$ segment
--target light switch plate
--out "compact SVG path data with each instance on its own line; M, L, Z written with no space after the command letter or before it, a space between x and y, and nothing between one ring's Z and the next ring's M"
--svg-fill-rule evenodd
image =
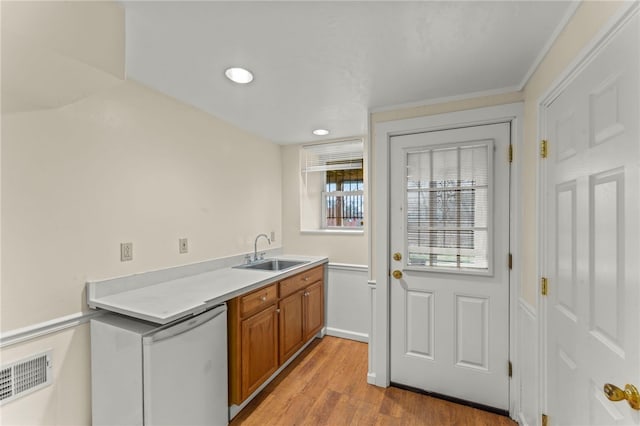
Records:
M121 243L120 246L121 261L131 261L133 257L133 253L132 242L127 242L129 243Z

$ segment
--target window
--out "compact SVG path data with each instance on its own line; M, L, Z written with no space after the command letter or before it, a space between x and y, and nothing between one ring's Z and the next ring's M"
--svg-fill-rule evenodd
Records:
M451 268L473 270L488 270L489 237L490 179L490 154L493 148L489 142L484 144L447 146L407 153L406 209L408 265L432 268Z
M301 151L302 184L301 189L301 230L361 230L363 225L364 201L363 144L361 140L346 141L304 146Z
M363 170L361 165L359 169L341 170L329 170L325 172L325 189L323 193L323 201L322 205L323 211L322 217L325 228L358 228L362 226L363 220Z

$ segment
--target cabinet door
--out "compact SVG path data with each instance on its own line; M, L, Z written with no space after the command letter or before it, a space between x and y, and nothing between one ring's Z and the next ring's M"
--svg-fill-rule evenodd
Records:
M254 391L278 369L278 318L275 304L241 322L242 334L242 347L241 351L242 365L242 400L246 399Z
M305 335L303 340L306 341L313 337L316 333L320 331L324 322L324 305L323 282L319 281L311 285L304 290L304 319Z
M280 314L279 318L280 344L279 346L280 360L281 365L303 345L305 336L303 318L304 295L306 290L301 290L281 300L279 304Z

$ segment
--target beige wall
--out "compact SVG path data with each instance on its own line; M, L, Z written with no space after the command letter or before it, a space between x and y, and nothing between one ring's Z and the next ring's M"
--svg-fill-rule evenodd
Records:
M2 2L2 72L1 186L2 204L0 320L3 333L86 310L84 289L86 281L137 273L252 251L254 236L261 232L281 234L281 147L131 81L122 80L124 15L119 3L50 2L17 4ZM52 348L55 375L54 385L2 406L2 424L90 424L90 360L87 325L81 326L2 349L2 363ZM119 262L119 243L133 242L133 262ZM189 239L189 254L178 254L178 241L182 236ZM109 45L109 39L121 47Z
M52 2L2 1L0 6L2 13L2 113L53 108L68 104L118 84L124 76L124 12L121 6L114 2Z
M282 195L283 207L282 214L283 236L283 244L285 252L306 255L317 255L328 256L330 262L363 265L367 265L367 245L366 224L364 233L339 235L334 233L327 234L305 233L300 231L300 173L299 152L301 145L288 145L281 147L282 161Z
M40 1L18 1L2 1L2 13L5 18L2 22L2 34L18 35L22 38L39 45L45 50L50 50L66 57L71 58L119 78L123 78L125 66L124 47L125 38L123 9L119 4L109 1L64 2Z

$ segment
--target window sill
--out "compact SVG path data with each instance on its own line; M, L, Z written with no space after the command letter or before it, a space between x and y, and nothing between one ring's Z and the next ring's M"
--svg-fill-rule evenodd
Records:
M364 235L364 229L353 230L349 230L345 229L346 230L336 229L320 229L316 230L302 230L299 232L303 235Z

